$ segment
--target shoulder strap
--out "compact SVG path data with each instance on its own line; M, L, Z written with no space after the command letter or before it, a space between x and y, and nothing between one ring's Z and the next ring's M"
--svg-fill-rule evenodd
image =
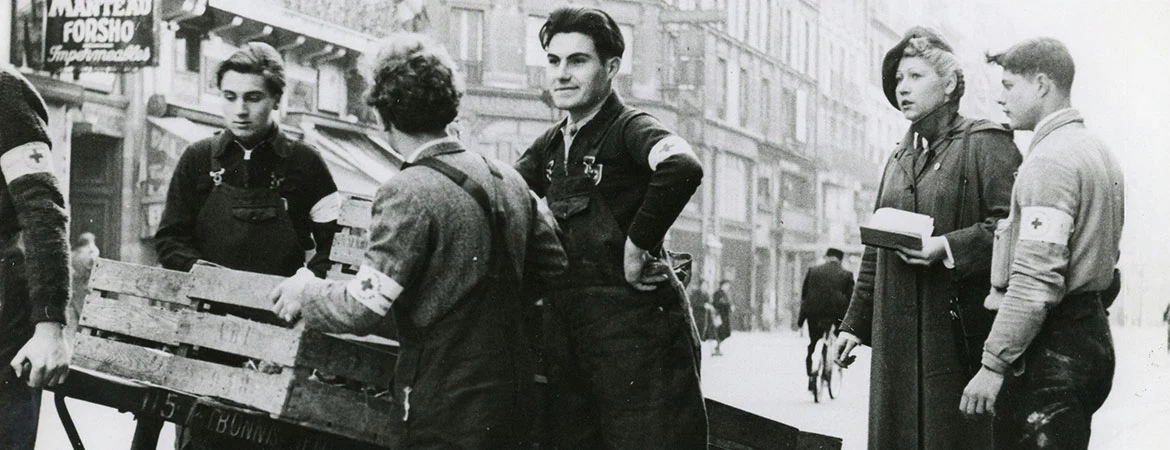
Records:
M504 281L521 281L522 275L515 270L514 259L503 235L505 229L504 216L501 211L493 206L491 199L484 187L472 179L464 172L434 157L430 157L418 161L411 165L426 167L436 171L445 176L461 188L477 202L484 213L489 225L491 239L492 251L498 258L495 265L497 272L508 276ZM481 155L489 171L494 178L502 181L503 177L498 168L489 160Z

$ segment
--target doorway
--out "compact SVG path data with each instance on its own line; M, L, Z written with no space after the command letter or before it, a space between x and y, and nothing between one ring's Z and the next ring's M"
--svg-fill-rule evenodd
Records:
M121 246L121 219L120 215L122 170L120 157L122 144L121 138L87 133L72 135L69 197L71 218L70 223L70 243L75 245L80 235L85 232L94 233L95 243L103 258L118 259Z

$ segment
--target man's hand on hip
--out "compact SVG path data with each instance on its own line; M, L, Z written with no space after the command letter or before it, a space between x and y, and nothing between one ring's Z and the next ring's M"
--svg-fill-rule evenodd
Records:
M669 278L665 271L672 270L669 266L650 255L649 252L640 248L627 238L625 243L624 260L624 267L625 279L631 286L640 291L651 291L657 288L657 284L665 281Z

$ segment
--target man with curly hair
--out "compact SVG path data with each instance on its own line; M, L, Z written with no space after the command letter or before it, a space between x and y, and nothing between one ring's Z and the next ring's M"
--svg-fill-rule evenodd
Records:
M549 435L551 448L706 449L707 424L698 371L698 342L691 335L691 321L663 261L663 237L699 186L703 169L688 143L647 114L625 105L611 85L620 68L625 45L620 28L608 14L596 8L564 7L552 12L538 35L548 59L548 85L554 105L568 116L545 132L524 153L515 166L536 193L546 198L562 229L570 268L549 297L550 396Z
M349 282L319 280L302 271L273 290L274 312L290 321L302 316L307 328L331 332L368 333L390 314L398 326L400 347L393 386L395 421L389 424L393 448L427 449L434 448L532 448L534 363L524 317L548 280L561 273L568 264L550 212L530 193L522 177L507 165L468 151L447 129L457 114L463 86L450 55L426 38L415 34L394 34L379 57L367 102L379 112L392 147L409 156L402 171L381 186L374 201L369 246L356 276Z
M66 305L70 296L69 252L66 235L67 220L64 197L56 178L50 140L46 132L48 114L42 98L22 75L10 67L0 67L0 215L0 363L0 449L28 450L33 448L37 432L42 387L63 383L68 371L70 347L63 332Z

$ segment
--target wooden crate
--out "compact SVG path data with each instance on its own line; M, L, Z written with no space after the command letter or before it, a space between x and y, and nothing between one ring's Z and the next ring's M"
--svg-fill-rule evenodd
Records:
M802 431L796 428L708 398L705 402L708 414L709 430L709 450L764 450L781 449L804 450L840 450L843 441L838 438Z
M334 235L334 239L330 254L330 259L334 264L326 278L344 280L352 277L360 263L369 244L368 232L371 220L372 200L366 197L354 194L343 194L338 223L342 230Z
M292 423L378 445L387 443L386 425L390 420L391 400L374 395L389 388L396 352L393 346L282 326L270 309L268 294L284 278L201 265L186 273L101 259L94 267L89 286L96 291L86 299L74 348L73 365L186 393L216 399L255 409ZM205 312L215 304L247 308L259 321ZM278 370L263 371L220 363L241 357L265 362ZM322 382L312 375L315 369L347 380L349 385L366 387L359 390ZM115 298L126 296L153 300L155 305Z

